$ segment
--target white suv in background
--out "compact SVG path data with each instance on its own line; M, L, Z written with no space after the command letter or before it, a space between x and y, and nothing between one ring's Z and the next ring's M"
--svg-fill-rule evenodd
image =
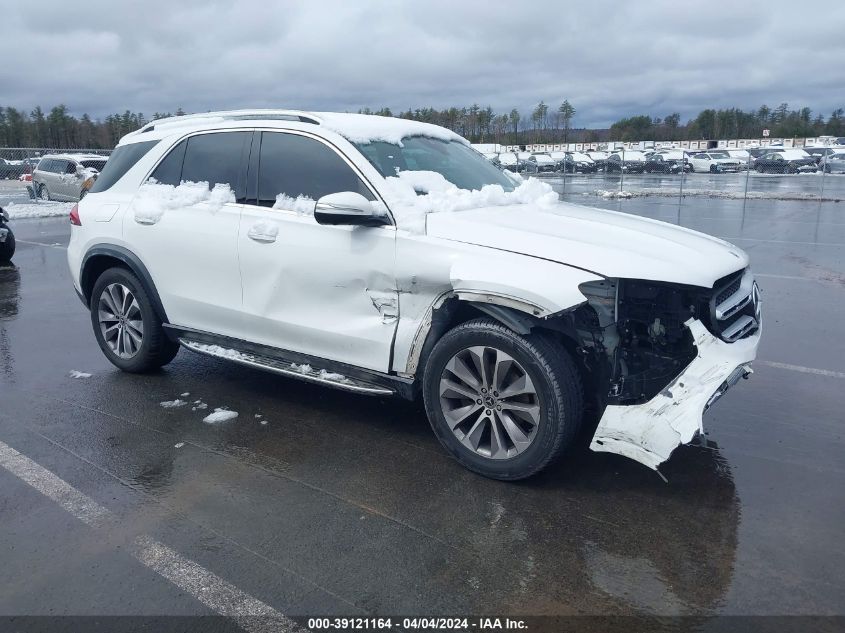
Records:
M717 151L701 152L691 155L689 159L692 171L718 173L732 171L739 171L741 163L739 159L733 157L726 151Z
M514 480L532 475L560 455L575 437L587 409L598 412L591 449L622 454L655 469L680 445L702 431L702 412L748 371L762 334L759 295L745 252L719 239L658 221L559 202L551 187L535 179L523 181L493 166L456 134L437 126L381 116L285 111L234 111L158 120L123 138L90 193L73 210L68 258L74 286L89 311L96 340L110 362L128 372L148 372L172 361L180 347L293 377L362 394L423 397L431 426L445 448L466 467L490 477Z

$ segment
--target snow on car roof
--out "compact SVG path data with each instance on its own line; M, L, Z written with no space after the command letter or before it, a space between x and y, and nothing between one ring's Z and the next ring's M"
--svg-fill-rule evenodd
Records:
M353 143L364 144L381 141L401 146L401 140L408 137L421 136L447 141L455 141L469 144L467 140L455 133L445 128L431 124L401 118L359 114L318 112L313 114L320 120L320 125L337 133Z
M202 128L227 123L271 125L288 126L292 124L313 124L341 135L352 143L363 144L380 141L400 145L403 138L419 136L469 144L467 140L455 133L436 125L401 118L348 113L324 112L309 112L294 110L233 110L229 111L211 112L154 120L138 130L123 137L119 144L132 143L162 137L187 128Z
M109 156L96 154L74 153L57 153L55 154L46 154L40 157L39 160L45 158L71 160L77 161L86 160L99 160L106 161Z

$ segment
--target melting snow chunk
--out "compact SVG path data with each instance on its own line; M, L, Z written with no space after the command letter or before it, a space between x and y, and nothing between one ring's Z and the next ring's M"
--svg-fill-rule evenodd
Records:
M180 442L176 444L173 447L178 449L183 447L184 446L184 442Z
M148 223L158 222L164 216L167 211L203 204L212 213L216 213L227 203L235 203L234 191L226 184L216 184L211 189L208 182L183 182L177 186L162 184L151 181L141 185L133 202L134 216L136 220Z
M177 398L177 399L170 401L164 401L160 402L160 406L164 408L176 408L181 407L187 404L187 402L183 400Z
M224 422L232 420L238 417L238 412L229 410L222 408L216 408L214 412L203 418L203 422L211 424Z
M83 379L91 377L91 373L82 372L77 370L71 370L69 373L69 377L77 379Z
M191 394L189 392L185 392L185 393L180 394L180 397L187 397Z

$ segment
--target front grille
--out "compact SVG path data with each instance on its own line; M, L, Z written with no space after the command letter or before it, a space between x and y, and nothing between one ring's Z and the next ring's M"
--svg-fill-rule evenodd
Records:
M760 327L760 302L759 289L750 271L746 269L719 280L714 286L711 303L711 329L713 333L727 342L734 342L750 335Z

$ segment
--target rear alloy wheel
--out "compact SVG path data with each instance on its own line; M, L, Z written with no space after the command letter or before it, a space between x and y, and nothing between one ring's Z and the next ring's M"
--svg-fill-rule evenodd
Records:
M50 193L46 185L47 184L42 184L38 189L38 195L39 199L46 201L50 201L51 199Z
M434 431L443 446L465 467L487 477L504 480L519 480L535 474L560 455L571 442L581 423L583 397L580 376L564 346L545 334L518 334L493 319L477 319L458 326L446 333L434 346L425 367L423 390L427 415Z
M180 346L167 338L160 318L153 306L146 291L134 274L124 268L111 268L104 272L95 283L90 298L92 324L98 344L110 362L124 371L132 373L143 373L160 367L170 362L178 352Z

